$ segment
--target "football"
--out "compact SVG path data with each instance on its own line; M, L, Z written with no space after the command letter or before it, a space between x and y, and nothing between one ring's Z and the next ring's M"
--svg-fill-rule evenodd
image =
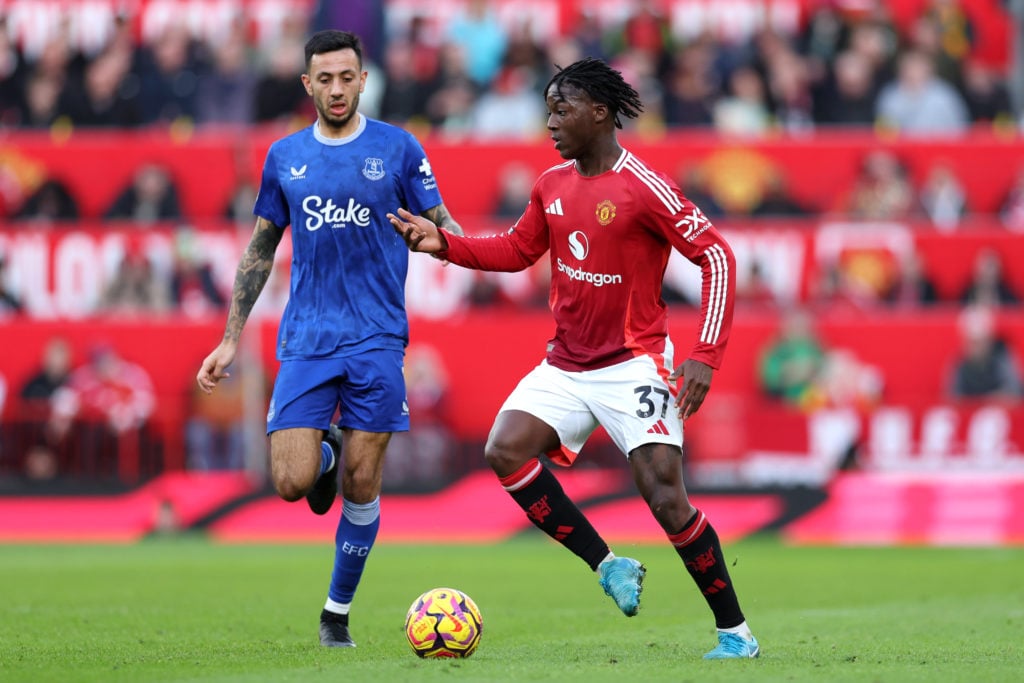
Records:
M429 590L417 597L408 610L405 621L405 631L412 650L421 658L465 658L473 654L480 642L482 627L482 616L474 601L466 594L456 589L441 587Z

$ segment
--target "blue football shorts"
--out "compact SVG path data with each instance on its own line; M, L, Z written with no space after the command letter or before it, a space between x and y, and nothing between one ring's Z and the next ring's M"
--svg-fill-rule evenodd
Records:
M347 357L309 360L290 360L282 361L276 378L267 417L267 433L289 428L304 427L327 430L336 412L340 410L339 427L371 432L409 431L409 415L403 366L404 350L375 349Z

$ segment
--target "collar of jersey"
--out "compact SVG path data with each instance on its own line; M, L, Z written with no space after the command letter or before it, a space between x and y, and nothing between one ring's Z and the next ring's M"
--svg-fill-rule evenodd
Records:
M313 125L313 134L315 139L322 144L333 146L343 145L353 141L362 134L366 127L366 120L362 113L356 112L360 122L355 132L348 136L336 139L323 136L319 128L319 120Z

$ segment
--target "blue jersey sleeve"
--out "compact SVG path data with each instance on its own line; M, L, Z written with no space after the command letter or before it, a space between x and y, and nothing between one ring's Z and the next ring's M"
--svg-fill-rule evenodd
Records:
M426 210L439 205L443 202L438 187L437 181L423 148L415 137L406 132L403 160L403 171L400 175L400 181L402 185L402 191L408 203L408 210L414 214L420 214Z
M267 154L264 164L259 192L255 203L254 214L267 220L276 226L284 228L291 223L289 207L280 183L280 177L277 171L277 164L274 144L272 145Z

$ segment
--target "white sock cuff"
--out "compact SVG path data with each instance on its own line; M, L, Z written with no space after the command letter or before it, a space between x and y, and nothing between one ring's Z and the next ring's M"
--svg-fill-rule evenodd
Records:
M719 629L719 631L739 635L748 640L752 637L752 633L746 621L745 621L735 627Z
M351 603L339 603L332 600L328 597L325 604L324 609L329 612L336 614L347 615L349 612Z
M380 514L380 498L379 496L372 501L364 504L353 503L347 500L343 500L342 516L354 525L363 526L371 524L379 518Z

